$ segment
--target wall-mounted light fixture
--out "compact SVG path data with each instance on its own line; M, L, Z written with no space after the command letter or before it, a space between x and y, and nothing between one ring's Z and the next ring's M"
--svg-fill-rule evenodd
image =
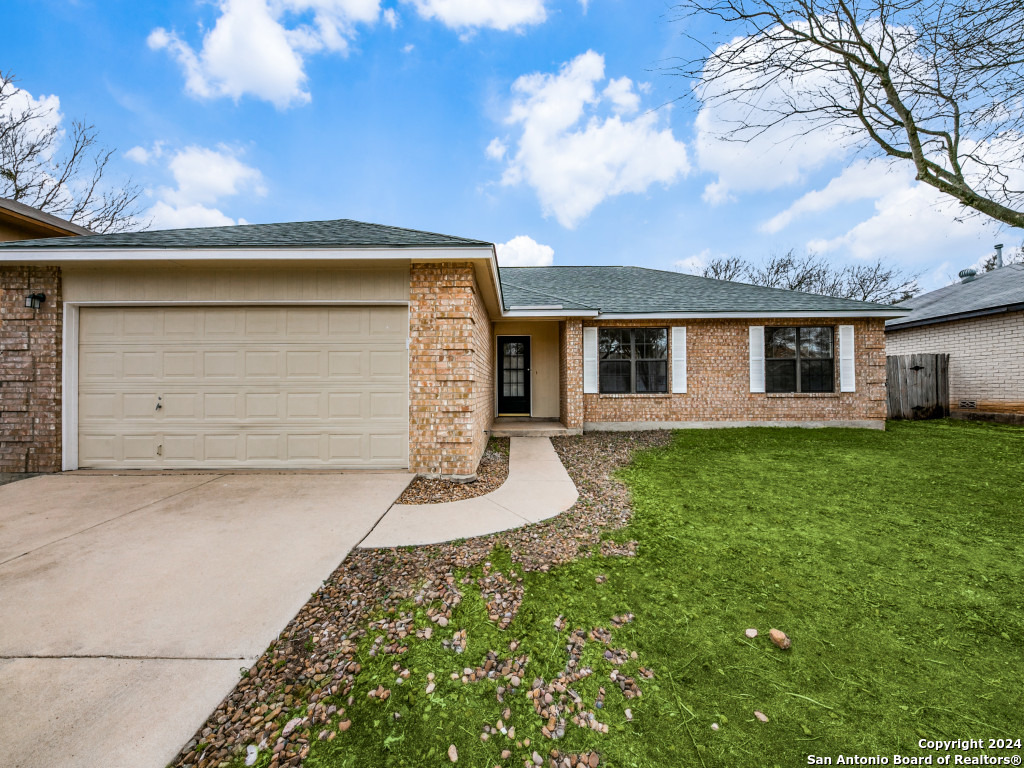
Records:
M45 293L34 293L25 297L25 307L38 310L46 299Z

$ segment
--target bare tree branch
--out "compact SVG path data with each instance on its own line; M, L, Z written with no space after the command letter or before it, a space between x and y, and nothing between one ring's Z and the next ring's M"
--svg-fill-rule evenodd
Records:
M808 0L686 0L676 7L679 20L705 16L725 23L719 39L701 42L705 54L670 70L695 81L693 96L704 105L726 103L744 108L743 119L726 123L718 138L746 142L785 124L795 137L822 130L840 131L863 150L913 163L918 180L961 202L967 212L984 215L1014 227L1024 227L1024 3L1016 0Z
M114 151L100 146L96 127L74 120L66 137L53 119L52 110L18 98L19 91L11 74L0 72L0 196L17 201L62 218L98 233L119 232L140 228L140 199L142 190L129 180L122 186L112 186L104 182L107 166Z
M905 300L919 293L915 275L909 275L894 267L886 266L881 260L868 264L836 268L820 257L812 253L797 255L793 249L783 255L773 254L760 263L753 263L739 257L723 257L712 260L701 272L704 277L739 281L761 286L814 293L833 297L888 304Z

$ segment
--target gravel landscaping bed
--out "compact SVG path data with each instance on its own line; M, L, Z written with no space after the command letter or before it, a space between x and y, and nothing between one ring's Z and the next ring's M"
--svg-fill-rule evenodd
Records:
M629 556L635 553L635 542L601 541L602 532L624 527L632 513L627 489L610 474L628 463L636 451L669 443L669 432L648 431L633 433L597 433L551 440L581 495L572 509L548 521L519 529L455 543L400 549L357 550L350 554L241 680L171 765L197 767L244 764L247 752L258 766L281 768L301 765L315 740L333 740L353 725L346 711L358 697L388 699L390 688L359 685L359 649L373 639L369 657L386 655L398 662L413 642L429 639L435 627L448 628L464 589L479 588L491 623L504 630L515 617L523 593L521 572L540 571L595 553ZM517 640L509 637L508 659L489 653L483 668L462 670L464 684L485 677L499 680L498 701L507 688L529 687L521 678L526 658L516 655ZM566 717L583 723L586 714L571 701L560 705L558 679L541 688L536 680L527 695L535 700L537 712L550 713L552 729L563 728ZM551 766L597 766L600 758L596 753L563 755L552 749L548 753ZM506 549L514 566L502 574L484 563L496 547ZM502 483L501 462L491 441L486 482ZM430 503L435 489L425 480L407 501L404 494L399 503ZM453 625L454 635L446 647L458 652L465 647L465 630ZM426 612L430 624L416 626L410 604ZM623 691L636 686L632 678L620 676L615 684ZM459 572L482 565L482 575L474 579ZM410 672L395 663L396 685ZM566 680L578 679L586 670L569 671L567 666ZM452 485L446 482L444 500L451 500ZM496 730L487 725L481 739L502 727L500 719ZM507 476L507 443L505 439L504 472ZM597 629L599 642L608 642Z
M443 503L477 497L494 491L504 483L508 476L510 443L509 438L491 437L477 470L477 479L471 483L457 483L442 479L415 478L397 500L397 504L409 505Z

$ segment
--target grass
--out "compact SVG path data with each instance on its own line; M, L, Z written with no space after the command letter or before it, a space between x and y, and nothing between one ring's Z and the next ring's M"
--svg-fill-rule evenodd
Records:
M1024 429L962 422L891 423L887 431L753 429L679 432L668 448L641 454L621 475L633 494L635 514L629 527L609 536L638 542L636 558L589 557L549 572L524 574L525 597L518 615L506 632L490 623L476 584L462 586L463 597L447 630L435 629L432 640L413 640L404 656L370 657L371 634L364 643L350 730L329 741L313 741L305 766L443 765L450 743L458 747L461 766L521 765L533 750L599 751L605 766L806 766L809 755L927 755L918 739L1024 738L1024 559L1019 555L1024 502ZM597 673L573 686L591 710L600 685L609 693L598 718L611 726L606 735L568 725L565 738L554 743L540 736L542 723L521 693L497 703L494 680L465 685L448 674L481 664L489 649L506 658L513 638L530 657L523 688L535 677L552 678L565 667L567 633L552 628L560 613L570 628L610 627L614 646L638 652L621 670L634 676L642 665L654 670L653 679L637 679L644 696L627 702L611 682L603 644L587 642L582 661ZM494 725L507 704L518 740L531 739L529 748L498 738L480 741L483 724ZM468 647L458 656L439 641L462 627L468 631ZM778 651L765 637L772 626L785 630L794 640L790 651ZM495 551L491 562L498 571L520 573L505 552ZM393 691L386 703L365 697L379 683ZM409 680L396 687L395 661L411 671ZM614 629L609 619L628 611L636 620ZM437 690L424 693L427 672L437 673ZM749 626L762 632L754 641L743 636ZM499 760L502 748L512 748L512 759ZM755 720L755 709L768 715L768 724Z

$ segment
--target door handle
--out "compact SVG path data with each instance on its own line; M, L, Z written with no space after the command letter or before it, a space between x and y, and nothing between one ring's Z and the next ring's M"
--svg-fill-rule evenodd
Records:
M158 399L155 408L156 412L162 409L162 396L158 396Z

